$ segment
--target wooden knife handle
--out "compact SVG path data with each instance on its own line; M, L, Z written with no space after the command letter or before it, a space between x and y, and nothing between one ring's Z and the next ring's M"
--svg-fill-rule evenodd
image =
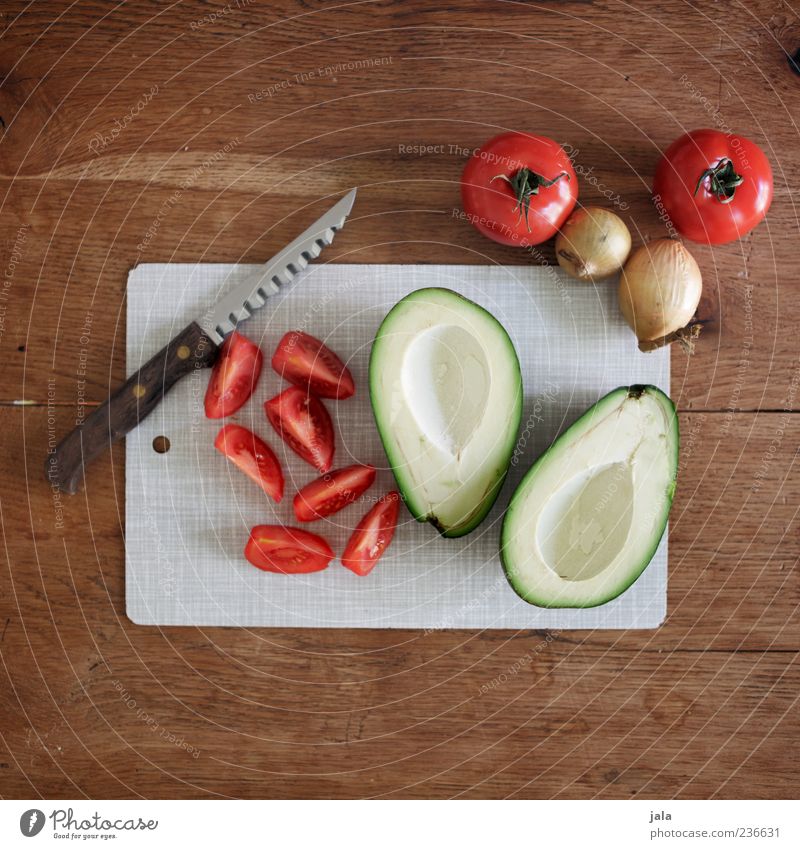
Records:
M192 322L135 373L104 403L87 417L85 421L71 432L53 449L49 450L45 468L47 477L52 485L69 494L77 492L85 467L115 441L121 439L149 415L178 380L199 368L209 367L215 361L219 348L205 333L197 323Z

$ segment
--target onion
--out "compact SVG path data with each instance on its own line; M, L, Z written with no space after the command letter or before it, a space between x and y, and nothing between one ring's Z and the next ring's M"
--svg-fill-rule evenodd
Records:
M555 250L559 265L573 278L588 282L609 277L619 271L628 257L631 247L631 235L624 221L611 211L598 207L585 207L573 213L560 230L555 241Z
M633 253L623 268L618 291L621 312L639 340L640 350L649 351L678 339L687 343L698 334L701 322L692 321L698 306L702 291L702 276L696 261L682 243L664 237L642 246Z

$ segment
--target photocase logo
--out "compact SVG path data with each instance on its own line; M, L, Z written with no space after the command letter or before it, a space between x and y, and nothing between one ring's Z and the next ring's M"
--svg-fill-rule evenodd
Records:
M20 816L20 832L27 837L37 836L43 829L47 819L52 820L53 837L68 838L80 838L84 839L101 837L105 839L117 836L109 832L153 831L158 828L159 821L154 819L145 820L140 817L109 819L104 817L97 811L82 818L76 818L73 808L55 809L46 817L43 811L34 808L26 811ZM80 832L89 832L81 836Z
M38 835L45 825L45 815L40 809L31 809L24 812L20 818L20 829L23 835L30 837Z

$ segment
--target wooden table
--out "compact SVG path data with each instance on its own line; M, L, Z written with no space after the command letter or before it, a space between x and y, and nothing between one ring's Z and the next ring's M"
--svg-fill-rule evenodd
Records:
M351 797L792 797L800 791L798 697L800 349L797 259L800 81L786 60L800 45L800 24L787 4L768 0L564 3L482 2L195 2L81 3L4 1L0 71L2 459L3 570L0 574L0 795L7 797ZM766 222L740 243L715 248L691 246L705 274L701 315L711 320L692 359L673 350L673 385L683 436L678 493L672 519L668 621L655 632L469 632L162 629L134 627L123 614L124 450L120 446L90 470L84 491L72 498L52 493L41 472L47 448L124 377L126 272L140 261L256 261L265 259L347 187L360 186L356 216L326 256L345 262L518 263L520 254L489 242L454 214L465 153L505 128L544 133L572 146L584 204L620 197L637 242L665 234L647 191L659 152L681 131L705 125L741 131L764 147L775 169L775 200Z

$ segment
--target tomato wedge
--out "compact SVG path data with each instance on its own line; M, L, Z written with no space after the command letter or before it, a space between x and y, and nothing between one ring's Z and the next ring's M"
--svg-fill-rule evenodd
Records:
M211 374L204 401L205 414L208 418L217 419L232 415L245 403L252 394L258 381L263 366L263 354L257 345L235 330L224 340Z
M329 473L306 485L296 495L293 502L294 512L297 519L302 522L314 521L335 513L352 503L372 485L377 472L373 466L356 464Z
M247 429L237 424L227 424L222 427L213 443L217 449L263 489L265 493L279 503L282 499L284 488L284 479L280 465L273 451L262 439Z
M334 430L329 413L320 400L299 387L292 386L277 396L265 402L265 411L270 422L281 437L296 454L323 473L328 472L332 467L334 451Z
M291 383L309 390L320 397L341 400L352 396L355 391L354 381L349 371L341 359L322 342L314 337L302 331L293 331L285 334L280 341L272 358L271 363L274 370Z
M399 492L393 491L381 497L376 504L363 518L350 538L341 559L343 565L358 575L365 576L372 570L391 542L396 528L400 501Z
M325 540L315 534L303 530L273 525L260 525L253 528L245 548L245 557L251 564L264 571L287 574L311 573L325 569L334 557L334 552Z

